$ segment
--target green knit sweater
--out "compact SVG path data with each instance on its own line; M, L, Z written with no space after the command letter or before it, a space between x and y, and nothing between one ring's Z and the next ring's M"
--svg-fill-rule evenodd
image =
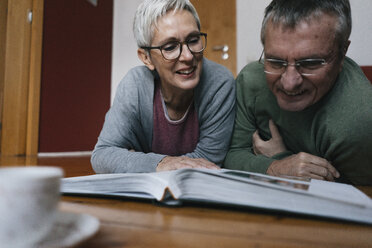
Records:
M320 101L300 112L291 112L280 109L274 96L267 86L263 66L257 62L249 64L241 71L237 78L237 112L231 146L225 161L225 168L265 173L274 159L281 159L300 152L306 152L327 159L341 174L339 181L362 185L372 185L372 86L356 63L349 58L345 58L342 72L334 86ZM271 118L277 126L288 151L270 158L262 155L254 155L252 148L252 134L258 129L261 137L266 140L271 138L268 123Z

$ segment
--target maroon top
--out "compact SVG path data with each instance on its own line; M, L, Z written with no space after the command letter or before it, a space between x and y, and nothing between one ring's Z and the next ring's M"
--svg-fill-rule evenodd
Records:
M158 82L155 87L154 103L153 108L153 122L154 124L153 129L152 152L172 156L180 156L194 151L198 142L199 136L199 124L193 101L189 107L185 114L180 120L172 121L168 116L167 110L160 89Z

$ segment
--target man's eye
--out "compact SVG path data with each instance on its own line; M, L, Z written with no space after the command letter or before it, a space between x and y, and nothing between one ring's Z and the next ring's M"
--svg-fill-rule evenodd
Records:
M299 61L297 62L300 67L307 69L317 69L324 65L325 61L321 59L308 59L310 60L305 60Z
M166 44L162 47L163 52L164 51L167 52L172 52L179 48L179 43L177 42L171 42Z
M275 69L280 69L284 67L286 67L286 62L284 61L269 59L265 61L269 64L269 66Z

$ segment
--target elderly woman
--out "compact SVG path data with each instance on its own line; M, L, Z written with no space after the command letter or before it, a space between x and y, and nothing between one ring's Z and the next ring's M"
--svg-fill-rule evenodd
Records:
M150 172L183 168L219 168L227 153L232 131L235 113L235 87L233 75L224 67L202 57L207 43L207 34L200 32L200 21L194 6L187 0L146 0L138 7L134 21L133 30L138 46L138 56L145 65L132 68L119 84L113 105L106 115L105 122L92 155L92 167L98 173Z

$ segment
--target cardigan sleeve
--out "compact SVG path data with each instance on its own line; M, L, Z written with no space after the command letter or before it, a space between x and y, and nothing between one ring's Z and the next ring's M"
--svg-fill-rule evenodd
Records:
M153 123L143 123L151 120L151 115L147 112L152 111L152 100L143 98L141 91L146 90L151 91L151 87L153 80L151 73L145 68L141 67L137 67L131 70L121 82L118 87L114 102L112 106L106 115L104 125L98 139L98 141L93 151L91 161L92 166L96 173L115 173L138 172L154 172L158 163L165 156L159 154L151 153L148 140L151 139L149 133L153 132L144 126L151 126ZM149 89L144 88L149 87Z
M192 158L204 158L220 166L221 166L228 150L230 142L235 115L235 102L236 94L234 78L231 72L223 66L208 60L204 58L203 71L200 82L195 92L195 104L198 112L200 136L195 150L191 153L185 155Z

